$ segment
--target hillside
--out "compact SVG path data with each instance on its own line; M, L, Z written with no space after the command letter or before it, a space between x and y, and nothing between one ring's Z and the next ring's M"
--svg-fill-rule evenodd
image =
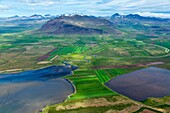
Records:
M48 34L106 34L115 33L117 32L114 28L113 24L109 21L105 19L98 18L93 16L86 16L74 15L72 16L61 16L56 18L49 21L45 24L39 29L40 32L44 32Z

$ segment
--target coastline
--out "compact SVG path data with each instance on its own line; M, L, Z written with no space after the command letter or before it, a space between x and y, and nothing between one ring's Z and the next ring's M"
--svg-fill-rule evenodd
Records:
M66 102L72 95L76 94L77 91L76 88L71 80L67 79L68 78L63 78L63 80L66 80L72 87L73 91L74 92L70 94L66 97L68 98L66 98L61 102L57 103L53 103L53 105L59 104L63 102ZM49 106L49 105L50 104L46 105L41 109L37 110L38 112L35 113L49 113L45 111L48 110ZM70 76L74 74L73 70L70 74L69 74L65 76Z
M6 70L0 71L0 74L6 72L16 72L24 70L22 69L8 69L10 70Z
M67 100L70 99L71 96L77 93L76 87L75 86L71 80L65 78L62 80L65 80L69 83L71 84L73 91L73 93L69 94L71 95L68 95L66 99L65 99L61 102L57 103L53 103L54 105L59 104L63 102L69 101ZM40 108L39 112L35 112L38 113L49 113L44 110L48 109L48 105L47 105L45 106L41 109Z
M69 99L70 99L71 96L77 93L76 87L75 86L71 80L67 79L64 80L66 80L72 85L73 89L74 90L72 94L68 95L68 97L63 101L65 102Z

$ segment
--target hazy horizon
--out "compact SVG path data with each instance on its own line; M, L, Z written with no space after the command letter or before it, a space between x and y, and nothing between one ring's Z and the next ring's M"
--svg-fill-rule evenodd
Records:
M8 17L16 15L23 16L29 16L35 14L45 15L46 14L56 15L67 14L82 14L86 15L103 16L110 16L115 13L126 14L139 14L143 16L149 16L166 18L170 18L170 1L168 0L142 0L138 1L134 0L126 0L122 1L116 0L92 0L94 1L88 0L83 1L79 0L42 0L44 1L38 0L14 0L16 1L10 0L0 0L0 17Z

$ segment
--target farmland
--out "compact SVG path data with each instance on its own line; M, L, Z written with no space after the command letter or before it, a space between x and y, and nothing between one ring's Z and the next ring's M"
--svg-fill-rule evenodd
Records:
M133 40L133 41L125 40L121 41L116 41L110 44L110 41L106 47L103 43L103 45L97 46L91 49L97 54L94 55L109 57L138 57L147 56L145 57L154 56L160 56L165 55L170 52L169 51L167 52L166 48L160 46L152 45L144 43L142 43L142 44L137 41Z
M146 109L147 110L159 112L159 111L146 107L148 106L139 105L127 98L125 98L116 93L111 91L108 89L102 84L106 81L104 81L99 77L104 77L109 79L108 77L112 78L118 76L122 74L128 73L138 69L140 68L131 68L127 69L121 68L113 68L113 69L93 70L80 70L74 71L74 74L65 78L69 79L74 85L76 90L74 94L70 95L65 102L55 105L51 106L47 106L43 111L42 113L53 113L57 112L60 113L64 112L68 113L81 112L85 113L88 112L105 112L110 110L112 108L113 112L120 111L124 112L128 109L131 112L137 113Z
M88 49L86 47L72 46L69 46L65 47L57 49L50 53L49 57L46 59L49 60L53 58L57 55L66 55L76 53L78 54L79 52L79 54L84 52Z
M159 45L151 44L145 41L139 41L135 39L117 39L110 36L95 36L91 37L87 36L83 37L78 35L70 36L71 42L68 37L60 36L36 36L25 34L16 34L14 35L6 34L1 36L1 40L5 40L1 44L0 49L1 53L0 58L1 62L9 61L4 64L0 66L1 70L21 68L33 69L39 67L45 66L53 64L61 64L65 60L78 66L83 69L90 68L97 66L117 66L134 65L138 64L138 62L144 58L146 59L141 62L145 63L148 58L148 62L153 62L158 61L154 58L161 57L166 57L169 53L168 48ZM41 61L50 61L52 64L43 64L39 65ZM15 56L5 56L9 53L13 54L17 52ZM158 60L162 62L165 58L163 58ZM135 59L141 58L135 61L131 59ZM26 61L24 66L22 61ZM24 51L22 54L18 51ZM93 41L92 45L89 41ZM12 50L14 53L11 53Z
M163 68L170 69L169 52L169 39L149 38L135 38L136 34L131 35L127 34L121 37L117 36L107 35L97 35L89 36L71 35L67 36L63 35L59 36L46 36L36 35L25 33L19 33L15 34L4 34L0 36L1 43L0 44L0 72L14 72L40 68L53 65L63 65L65 62L79 67L79 69L73 72L75 74L65 77L70 81L71 81L75 88L75 93L69 96L63 103L52 106L46 106L44 113L47 113L46 110L50 113L61 112L81 112L85 113L91 111L105 112L111 109L115 112L119 111L124 112L123 110L130 110L134 112L140 110L138 109L142 106L146 107L151 105L152 102L142 102L148 106L146 106L139 102L139 106L131 100L119 94L108 89L104 84L111 79L121 75L135 71L150 66L155 66ZM155 102L153 107L157 107L156 102ZM166 103L163 103L161 107L165 105L166 108ZM130 28L125 32L130 32ZM124 32L125 29L122 28L121 30ZM48 63L41 63L46 62Z
M72 46L66 46L68 47L64 47L58 50L54 50L56 51L52 52L52 56L54 54L62 55L66 55L70 53L81 53L85 51L86 51L87 48L86 47Z
M75 71L75 74L73 76L67 77L68 79L72 81L76 88L76 94L71 95L69 99L70 100L83 99L87 98L98 97L108 95L106 96L111 95L115 95L117 94L109 90L104 86L101 84L95 73L95 71L91 70L81 70L79 71ZM91 87L92 86L94 87Z
M134 67L130 67L132 68L113 68L103 69L97 70L95 71L98 78L101 83L105 83L109 81L111 79L123 74L126 74L132 72L141 68L145 68L143 67L138 68Z
M128 72L127 69L121 68L114 68L112 69L105 69L106 74L107 73L110 78L111 79L117 76L124 74Z
M101 83L104 83L110 80L109 76L108 76L104 70L96 70L96 72L97 76Z

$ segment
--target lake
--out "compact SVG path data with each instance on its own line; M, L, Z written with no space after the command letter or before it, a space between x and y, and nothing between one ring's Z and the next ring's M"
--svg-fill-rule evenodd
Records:
M104 84L108 87L113 90L134 100L141 101L143 101L150 97L159 97L170 96L170 71L168 70L155 67L151 67L143 69L131 73L122 75L115 78Z
M65 66L51 66L41 69L28 71L12 74L0 74L0 113L32 113L37 112L46 105L63 102L67 97L69 95L73 93L74 91L72 84L65 79L61 79L60 77L70 74L71 74L71 70L72 71L78 67L70 66L71 67Z
M0 74L0 84L9 83L20 82L37 81L42 81L50 79L58 78L72 73L73 69L74 70L78 68L75 66L67 65L65 66L52 66L36 70L30 70L18 73L6 74Z

